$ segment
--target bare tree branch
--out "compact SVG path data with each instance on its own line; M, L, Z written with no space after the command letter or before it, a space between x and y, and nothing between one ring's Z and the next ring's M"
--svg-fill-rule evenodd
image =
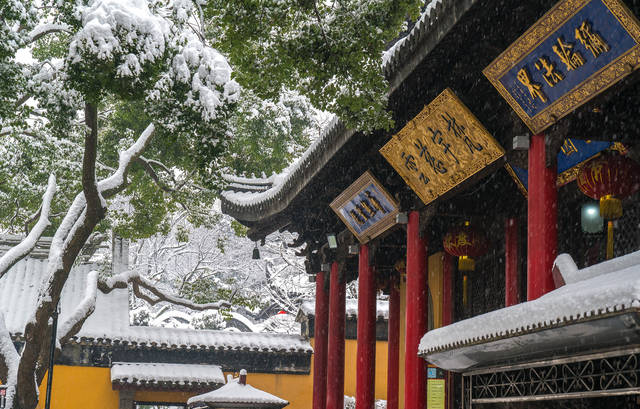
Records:
M59 301L63 286L67 279L72 266L84 244L100 220L99 216L105 214L96 207L102 207L100 196L112 195L122 190L126 184L128 171L131 165L142 153L150 141L156 127L151 123L134 144L120 155L119 168L108 178L95 185L95 164L83 162L83 192L77 195L52 240L47 269L47 279L40 290L35 310L25 330L25 345L18 370L18 381L21 387L18 399L19 407L31 408L36 406L38 399L37 387L29 388L38 367L42 367L41 357L46 355L41 352L49 347L44 338L47 331L49 318ZM94 157L93 132L92 128L85 138L85 157Z
M54 175L50 175L47 189L43 197L39 220L31 231L22 242L5 253L0 259L0 278L14 265L20 260L30 253L33 249L46 228L50 225L49 217L50 207L52 200L56 190L56 179Z
M183 298L177 297L162 290L142 276L138 272L130 271L112 277L104 281L98 282L98 288L104 293L108 293L117 288L127 288L128 284L130 283L136 296L146 301L151 305L155 305L161 302L166 302L198 311L213 310L230 307L229 303L225 301L199 304ZM144 292L148 291L151 295Z
M69 27L67 25L59 24L45 24L38 26L32 30L29 34L29 38L28 42L32 43L36 41L42 37L46 35L54 33L67 32L69 31Z

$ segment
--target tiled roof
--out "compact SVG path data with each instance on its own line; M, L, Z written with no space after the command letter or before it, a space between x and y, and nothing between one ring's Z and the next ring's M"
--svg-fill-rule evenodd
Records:
M23 333L26 324L33 314L39 289L45 277L47 261L43 259L26 258L14 265L0 280L0 311L4 314L7 327L12 334L19 335ZM74 267L63 290L61 301L61 311L59 321L62 322L72 314L85 295L87 286L87 274L96 266L88 265L82 265Z
M346 128L341 121L334 119L325 129L319 138L293 166L284 173L273 179L273 186L264 191L254 192L247 189L239 189L233 185L236 181L230 179L231 185L222 195L222 211L238 220L252 222L266 219L284 210L298 194L343 146L355 132ZM395 90L439 42L476 0L430 0L420 18L407 36L397 42L384 56L383 69L390 81L390 93ZM243 178L246 186L250 178Z
M640 308L640 251L626 256L611 260L578 272L570 272L573 278L572 282L552 291L537 299L487 313L427 332L422 338L419 348L419 354L428 360L431 354L446 352L450 356L454 355L455 351L468 346L489 344L494 341L517 337L567 325L593 320L597 318ZM566 266L567 255L562 255Z
M178 364L156 363L135 363L115 362L111 368L111 382L115 388L124 388L131 386L140 389L173 389L204 390L213 388L225 384L224 375L220 367L215 365Z
M195 349L249 351L267 353L311 353L312 349L308 341L297 335L240 332L133 326L129 325L129 292L125 289L117 289L108 294L104 294L98 291L95 310L87 320L77 335L72 338L71 342L82 344L125 345L137 347L168 349ZM8 329L14 336L19 337L23 334L26 322L33 312L38 290L46 271L46 260L27 258L17 263L0 280L0 311L4 313ZM72 314L85 295L87 286L87 274L96 266L88 265L81 265L72 269L62 293L60 323Z

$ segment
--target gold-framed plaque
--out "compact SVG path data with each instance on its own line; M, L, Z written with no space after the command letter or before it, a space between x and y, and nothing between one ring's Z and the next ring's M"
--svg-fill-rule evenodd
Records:
M535 135L537 134L628 75L640 66L640 23L621 0L561 0L482 71L484 74Z
M362 244L366 243L384 232L396 223L395 217L399 211L399 205L368 170L332 201L330 206L347 227Z
M504 150L490 134L473 114L448 87L428 105L382 148L380 152L421 199L427 205L504 156Z

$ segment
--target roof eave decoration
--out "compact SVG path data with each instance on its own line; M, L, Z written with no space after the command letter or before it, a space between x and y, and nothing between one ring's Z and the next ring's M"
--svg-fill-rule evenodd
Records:
M556 261L556 268L567 270L560 272L567 284L535 300L477 316L448 326L431 331L424 335L419 348L419 355L428 361L446 370L463 372L472 369L522 362L531 362L535 360L603 349L623 345L640 345L640 260L640 252L630 254L580 270L574 269L575 263L569 262L570 255L560 255Z
M222 205L222 212L244 222L255 222L267 219L285 210L293 200L310 182L315 176L356 132L346 128L340 120L334 120L327 127L323 133L294 166L282 182L263 192L253 194L246 194L240 197L232 191L223 192L221 199ZM390 83L389 94L393 93L419 64L437 45L440 41L477 0L432 0L428 5L411 32L394 46L389 57L384 59L383 70Z

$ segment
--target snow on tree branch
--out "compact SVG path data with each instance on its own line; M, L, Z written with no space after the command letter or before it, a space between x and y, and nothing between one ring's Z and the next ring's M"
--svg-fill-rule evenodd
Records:
M74 36L70 45L70 64L77 64L89 61L95 61L99 63L105 63L115 58L116 76L134 78L142 73L144 65L153 63L164 55L169 26L165 19L152 13L148 6L148 2L144 0L132 0L128 1L114 0L93 1L89 6L80 8L81 18L83 26Z
M3 313L0 312L0 381L7 386L6 404L8 408L12 408L16 390L17 376L19 361L19 355L13 343L9 332L6 327Z
M208 303L195 303L187 299L175 296L157 287L155 284L148 280L137 272L132 270L113 276L103 282L99 282L98 286L102 292L107 293L116 288L126 288L129 283L131 284L135 295L153 305L162 302L166 302L194 310L198 311L213 310L230 307L230 303L223 301Z
M0 259L0 278L15 264L31 252L46 228L50 225L49 216L52 200L56 190L56 177L52 174L49 178L47 190L43 196L39 220L31 231L22 242L5 253Z
M85 296L72 314L62 323L58 329L58 337L60 345L62 345L80 330L83 324L89 316L94 312L97 294L98 272L96 271L92 271L87 275L86 294Z
M41 361L47 357L46 351L48 347L43 340L49 327L49 318L60 299L61 293L72 266L82 247L100 220L94 217L89 217L87 210L88 206L84 192L77 194L72 204L52 240L47 268L47 278L40 289L35 309L25 329L25 345L18 370L18 383L22 386L18 398L20 407L35 407L38 401L37 385L30 386L38 369L44 367ZM98 183L97 190L106 197L105 191L115 195L126 183L128 170L133 162L145 149L154 133L154 125L150 124L131 147L120 154L119 166L115 173L108 178Z
M125 185L127 173L133 163L142 153L150 142L151 139L155 131L155 127L153 123L150 123L142 133L136 142L128 149L120 153L119 165L116 171L109 177L103 180L98 183L98 189L104 198L108 198L117 193Z
M42 37L48 34L62 32L69 32L69 27L65 24L60 24L51 23L47 24L43 24L36 27L29 33L28 43L32 43L36 41Z

